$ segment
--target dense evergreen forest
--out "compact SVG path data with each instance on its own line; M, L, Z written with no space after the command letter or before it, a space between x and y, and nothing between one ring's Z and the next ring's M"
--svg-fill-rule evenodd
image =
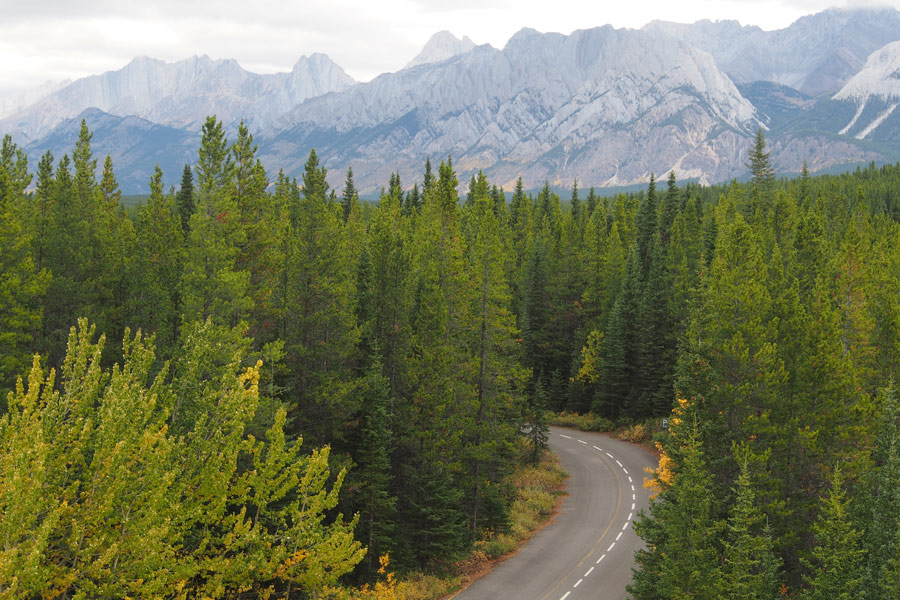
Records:
M653 482L660 493L637 528L649 545L640 554L631 593L637 598L896 598L900 585L900 414L892 384L900 346L900 166L871 167L844 175L777 180L760 134L750 156L751 182L712 187L668 185L606 199L575 187L563 201L548 187L527 195L520 179L511 197L478 174L462 193L449 157L410 186L393 175L375 204L360 202L349 170L342 190L332 190L313 150L300 181L264 172L246 126L229 142L221 122L207 119L195 167L184 168L180 190L165 190L157 168L147 203L126 214L108 156L99 179L86 125L69 157L41 156L33 175L23 152L6 137L0 153L0 455L0 595L19 597L229 596L308 597L329 584L371 581L384 554L396 570L435 569L459 556L486 533L505 529L514 492L505 479L522 459L523 425L540 445L548 411L588 411L619 425L670 417L670 428L656 435L662 458Z

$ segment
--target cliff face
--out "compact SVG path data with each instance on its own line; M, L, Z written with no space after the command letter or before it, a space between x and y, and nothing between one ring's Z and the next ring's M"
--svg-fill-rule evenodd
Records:
M716 66L712 57L672 38L606 26L564 35L522 30L501 51L484 45L453 58L381 76L340 93L306 101L280 121L262 148L266 162L298 169L312 146L331 169L342 170L351 165L362 190L380 187L393 170L406 182L418 177L426 156L439 159L451 154L461 172L481 169L496 180L508 185L521 175L531 182L570 183L575 177L585 185L622 185L646 180L650 174L675 169L677 175L711 180L731 176L744 140L757 126L753 107Z
M269 126L273 120L308 98L332 91L339 91L351 86L355 82L324 54L301 58L289 73L262 75L245 71L235 60L213 60L208 57L195 57L172 63L144 57L135 59L122 69L78 80L55 91L0 121L0 132L13 134L27 140L33 140L47 134L57 125L89 108L96 108L116 116L137 116L162 125L198 131L208 114L215 114L228 125L242 119L258 128Z
M731 22L700 22L690 25L655 22L638 31L600 27L564 35L523 29L500 50L440 31L405 69L357 84L324 54L302 57L290 72L264 76L245 71L234 61L196 57L172 64L141 57L120 70L82 79L53 91L0 122L0 133L9 132L33 154L49 149L59 156L83 116L94 130L94 150L110 153L126 192L142 192L157 161L165 168L168 184L177 184L183 163L195 161L200 127L208 114L215 114L232 134L240 120L247 122L259 146L259 155L269 170L299 176L311 148L315 148L334 186L341 186L346 169L352 166L358 187L366 194L378 190L395 171L407 187L420 178L426 157L438 162L451 154L461 180L480 170L508 188L521 176L530 188L548 181L555 185L618 186L641 183L674 170L678 178L712 183L746 175L747 150L758 126L766 129L776 170L798 172L805 160L813 171L861 162L900 160L900 40L900 12L893 10L831 10L801 19L784 30L769 32Z

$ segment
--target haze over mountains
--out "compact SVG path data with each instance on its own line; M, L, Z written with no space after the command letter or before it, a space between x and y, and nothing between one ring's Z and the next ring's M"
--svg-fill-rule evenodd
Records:
M711 183L745 175L748 143L758 127L766 127L777 170L796 173L807 160L812 171L871 161L894 161L900 158L900 73L900 12L892 9L832 10L802 18L787 28L771 32L730 22L701 21L692 25L653 22L639 30L598 27L566 35L523 29L500 50L440 31L404 69L358 84L324 54L301 58L290 72L266 76L248 72L234 61L195 57L174 63L139 57L122 69L79 80L47 93L23 108L0 98L0 107L15 111L0 119L0 133L10 133L34 158L49 148L57 158L69 150L82 117L94 131L93 145L96 155L110 153L125 192L143 192L155 163L160 163L172 185L178 181L183 163L195 161L200 127L207 114L216 114L232 132L243 119L253 131L265 167L297 176L313 146L338 187L350 165L362 192L376 191L396 171L407 186L419 179L426 156L439 161L451 153L461 181L480 168L507 187L521 176L529 188L548 180L554 185L617 186L640 183L674 169L677 177Z

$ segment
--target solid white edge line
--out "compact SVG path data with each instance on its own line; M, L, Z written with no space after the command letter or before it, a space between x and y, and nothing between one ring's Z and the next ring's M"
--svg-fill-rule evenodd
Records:
M584 577L586 577L590 575L594 570L594 569L593 565L584 575Z
M577 588L583 581L583 579L579 579L573 586L573 588Z
M572 439L572 437L567 435L561 434L560 433L560 437L562 437L568 439Z

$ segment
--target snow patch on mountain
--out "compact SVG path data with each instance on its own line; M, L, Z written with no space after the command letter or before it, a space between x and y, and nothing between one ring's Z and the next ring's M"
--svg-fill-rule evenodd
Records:
M839 135L846 135L849 131L856 123L863 112L866 106L865 100L859 106L856 112L851 120L844 128L839 131Z
M893 112L897 107L898 103L894 103L869 124L865 129L855 136L859 140L865 139L869 134L880 126Z
M900 98L900 40L886 45L870 55L861 71L848 81L844 87L834 96L834 100L849 100L864 101L870 97L878 97L883 99Z

